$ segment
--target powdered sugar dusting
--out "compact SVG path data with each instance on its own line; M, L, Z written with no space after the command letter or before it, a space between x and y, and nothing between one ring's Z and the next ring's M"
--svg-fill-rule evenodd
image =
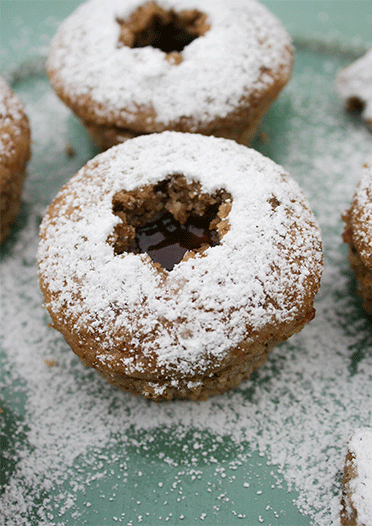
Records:
M160 366L182 364L182 374L189 374L196 366L203 371L206 355L221 359L230 348L270 324L291 323L301 312L309 294L309 287L319 282L322 265L320 232L299 188L283 169L254 151L228 140L173 132L139 137L98 156L79 172L57 197L59 204L44 220L41 229L42 237L38 256L41 279L54 296L46 307L57 314L64 307L66 317L78 326L91 326L103 339L103 351L120 347L122 329L132 335L131 340L147 354L157 354ZM182 261L170 272L163 286L159 274L149 260L140 255L124 254L117 256L107 240L118 220L112 209L113 196L117 192L160 182L173 174L183 174L187 180L200 181L202 191L211 193L222 188L232 196L232 209L228 216L231 230L222 238L220 246L208 248L204 256ZM278 204L274 210L269 202L275 198ZM142 313L134 317L127 315L132 312Z
M1 403L0 428L5 445L0 506L6 526L42 525L149 524L249 524L339 526L341 478L348 441L358 427L372 425L372 340L370 326L359 305L341 236L341 212L348 208L364 164L371 152L371 135L362 124L344 111L333 90L334 76L349 61L335 54L329 55L303 48L298 52L293 79L262 125L270 140L254 145L281 164L300 182L322 227L325 256L325 269L316 303L317 317L299 334L273 351L267 363L255 376L233 392L203 403L179 402L161 405L116 392L102 378L83 366L55 331L49 330L36 275L39 212L53 192L51 181L40 193L32 185L41 179L43 158L46 162L49 181L53 157L57 165L55 190L87 161L78 156L68 160L60 154L66 143L71 141L71 120L59 101L47 92L35 102L27 79L18 85L31 118L38 113L38 138L29 168L29 178L21 220L1 254ZM80 137L78 152L88 147ZM55 129L61 132L57 140L50 140Z
M126 19L143 1L132 0L123 4L122 0L115 0L108 3L101 0L94 0L83 5L63 23L54 40L48 62L49 69L53 72L52 80L77 109L84 103L84 97L88 95L97 107L92 110L98 123L120 124L120 118L129 124L139 109L155 109L157 122L166 124L184 117L193 117L196 122L209 122L218 116L222 118L238 107L242 97L247 96L274 82L273 75L261 75L261 71L284 69L288 68L291 42L289 36L276 18L263 6L252 0L247 1L244 6L232 6L222 2L205 1L202 6L212 27L204 36L197 38L182 51L182 63L174 67L164 57L164 52L151 46L135 49L126 46L118 47L119 27L116 18ZM171 7L178 10L195 8L194 0L179 0L169 3L163 0L158 4L166 9Z

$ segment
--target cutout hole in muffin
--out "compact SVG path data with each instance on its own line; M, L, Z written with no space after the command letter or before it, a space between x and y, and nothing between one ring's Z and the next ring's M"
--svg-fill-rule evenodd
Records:
M158 184L145 186L132 191L121 191L116 193L113 198L113 211L121 220L108 240L117 255L126 252L139 253L147 253L153 261L164 269L171 271L183 258L194 257L198 253L202 253L206 248L220 244L222 237L229 229L228 215L231 209L232 200L230 194L223 190L219 190L211 194L202 192L198 182L188 182L181 174L170 177Z
M166 10L153 1L151 1L142 5L131 14L129 18L125 20L118 17L116 20L120 26L119 46L128 46L132 48L151 46L159 49L170 55L177 55L189 44L198 37L203 35L211 28L207 21L207 15L196 9L184 10L177 12L172 9Z
M361 114L365 107L365 102L358 97L350 97L347 101L347 109L353 113Z

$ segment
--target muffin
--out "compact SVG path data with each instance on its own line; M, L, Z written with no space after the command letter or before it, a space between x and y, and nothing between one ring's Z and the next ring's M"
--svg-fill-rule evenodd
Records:
M47 71L52 85L59 96L83 122L98 147L104 149L139 135L169 130L219 136L246 143L252 139L262 117L289 79L293 60L293 50L290 37L277 19L263 6L253 0L239 6L208 0L174 0L171 4L166 1L120 0L92 0L79 7L61 26L52 43L47 64Z
M54 326L85 364L97 370L110 382L121 389L157 400L184 398L199 400L234 388L265 362L272 348L303 328L314 316L314 298L319 288L322 269L321 235L316 221L297 183L279 166L255 151L226 139L174 132L164 132L131 139L95 157L68 182L50 206L41 224L38 256L40 285Z

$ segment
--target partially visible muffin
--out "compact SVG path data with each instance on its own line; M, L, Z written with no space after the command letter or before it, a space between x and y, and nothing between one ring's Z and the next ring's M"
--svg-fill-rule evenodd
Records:
M360 428L352 436L348 444L348 449L345 462L344 474L342 483L343 487L342 501L341 522L342 526L372 526L372 428Z
M339 72L336 82L336 88L341 98L343 99L348 110L355 112L360 113L367 125L372 126L372 49L350 65Z
M27 162L30 156L30 129L28 119L24 111L24 107L18 97L4 80L0 79L0 243L9 235L12 224L15 222L18 215L22 190L24 181L26 174L26 168Z
M290 36L276 17L264 6L253 0L248 0L241 6L212 0L173 0L170 5L164 0L151 1L141 0L90 0L79 7L60 27L53 41L47 64L47 71L53 87L58 95L82 121L98 147L104 149L139 135L168 130L218 136L232 139L245 144L252 139L263 115L290 78L293 58L293 49Z
M363 173L358 185L350 207L342 216L345 226L343 234L343 239L349 246L349 258L350 264L357 278L358 290L363 302L363 305L368 314L372 316L372 164L365 164L363 168Z

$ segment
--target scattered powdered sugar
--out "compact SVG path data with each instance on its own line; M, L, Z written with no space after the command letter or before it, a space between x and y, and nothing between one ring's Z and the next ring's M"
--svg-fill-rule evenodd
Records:
M79 328L90 327L102 343L103 360L109 361L111 349L115 355L122 344L123 328L131 345L146 355L156 355L158 363L167 370L170 366L187 375L210 368L209 360L222 359L232 347L272 324L291 323L303 314L303 306L317 288L322 269L321 239L319 230L298 185L282 168L253 150L224 139L172 132L138 137L97 156L73 178L57 197L58 202L47 214L41 226L42 237L38 254L40 275L46 289L53 293L47 308L58 317L63 308L65 319ZM107 240L119 220L113 213L113 197L116 192L158 183L174 174L183 174L186 180L200 182L202 192L228 191L232 198L232 208L228 217L230 229L223 237L219 246L207 248L203 256L182 261L167 276L165 283L149 259L129 253L117 255ZM130 365L134 358L121 358L130 374L143 365ZM271 204L272 198L278 201L274 210Z
M41 157L49 172L54 160L58 165L55 192L87 159L62 159L61 151L71 139L70 120L60 101L44 92L48 104L35 106L31 91L19 84L30 118L39 124L38 136L45 141L35 144L22 213L13 235L1 249L1 400L0 430L5 442L0 503L3 523L7 526L89 524L193 524L199 521L210 525L223 522L230 524L315 524L319 526L339 525L340 486L347 442L357 428L372 425L372 330L359 305L341 238L341 213L348 207L361 174L361 167L371 153L371 136L359 119L346 115L333 90L333 79L346 60L304 49L297 54L295 76L262 125L271 140L254 145L286 168L301 185L322 228L325 253L325 269L316 303L317 317L298 335L276 348L256 375L234 391L201 403L177 402L158 404L117 392L93 371L85 368L56 332L47 327L48 317L43 308L37 280L36 257L40 211L52 197L52 184L37 195L32 186L41 180ZM296 516L288 504L293 498L302 515ZM52 116L50 121L36 116L42 112ZM58 129L58 141L50 140Z
M363 107L362 110L362 117L367 121L372 122L372 49L339 73L337 80L337 91L344 100L346 102L351 99L357 99Z
M195 39L182 52L183 61L175 67L164 59L164 51L150 46L133 49L127 46L118 47L120 28L116 18L125 19L142 4L142 0L131 0L124 3L120 0L106 1L95 0L85 3L63 23L54 40L47 65L52 74L52 83L69 99L79 115L84 114L85 100L88 95L94 103L94 108L88 109L98 123L124 124L132 122L138 112L155 110L157 122L166 124L186 117L195 119L195 123L206 122L228 115L238 107L241 99L274 83L274 77L260 72L286 70L290 65L290 38L278 20L263 6L253 0L246 1L244 6L235 6L221 2L204 1L202 7L208 18L211 28L205 35ZM158 4L166 9L182 10L195 8L193 0L179 0L169 3L163 0Z

